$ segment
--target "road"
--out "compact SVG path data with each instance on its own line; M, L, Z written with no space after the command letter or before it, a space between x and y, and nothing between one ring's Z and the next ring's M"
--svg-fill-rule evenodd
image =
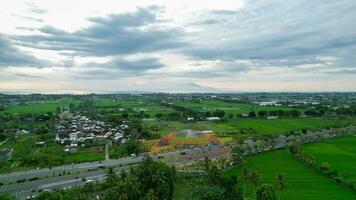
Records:
M49 189L53 190L67 188L84 185L85 183L82 179L89 180L100 181L104 180L107 170L99 168L92 171L87 171L79 172L67 175L51 177L41 179L32 181L28 181L21 183L17 183L8 185L4 185L0 187L0 193L8 193L13 195L20 199L25 199L30 196L37 194L39 190ZM114 171L118 172L122 170L128 170L135 165L129 165L131 166L114 167Z
M74 173L86 171L96 169L99 167L105 167L105 168L113 166L128 165L140 162L143 158L143 156L133 157L128 158L116 159L100 161L92 162L77 164L72 164L66 165L50 168L45 168L32 170L22 171L4 174L0 174L0 183L7 184L11 183L15 183L18 181L27 180L35 178L46 178L59 175L64 173Z
M25 199L30 196L38 194L38 190L49 189L53 190L85 185L82 178L98 181L104 180L108 167L113 167L114 171L128 170L131 167L135 165L144 159L145 155L139 155L141 156L134 157L93 162L86 163L65 165L51 168L45 168L41 169L16 172L5 174L0 174L0 181L3 185L0 188L0 193L7 193L15 195L20 200ZM211 159L218 158L227 154L223 148L209 147L203 147L199 148L188 148L152 156L154 160L162 160L162 161L172 165L183 165L195 161L202 160L207 156Z

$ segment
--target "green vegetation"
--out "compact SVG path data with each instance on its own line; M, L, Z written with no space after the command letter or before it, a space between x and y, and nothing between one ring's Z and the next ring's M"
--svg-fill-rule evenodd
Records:
M253 111L257 112L262 110L267 111L283 110L288 111L295 109L293 108L292 108L284 106L262 106L254 104L233 103L215 100L208 100L197 103L191 102L179 102L175 105L182 106L192 109L194 111L200 112L213 111L217 109L225 111L228 114L232 113L233 114L250 113L248 112Z
M264 119L244 119L233 121L226 123L228 125L238 129L245 128L251 128L255 129L257 134L275 134L288 133L292 130L300 131L301 129L314 130L331 127L339 127L351 124L356 124L356 122L354 118L349 119L324 119L302 118L281 118L279 119L270 120Z
M351 182L356 185L356 136L349 136L320 142L311 144L307 144L302 146L302 150L303 152L312 154L315 158L315 160L319 165L328 163L331 169L336 171L338 174L338 176Z
M37 103L30 105L21 105L15 106L8 108L3 111L0 111L0 115L3 114L7 113L16 114L14 113L21 114L41 114L49 112L55 112L57 108L57 107L61 107L68 106L71 104L78 104L78 101L73 99L66 99L68 98L60 100L51 102L48 102L48 101L41 103Z
M345 119L321 119L299 118L281 118L279 119L270 120L266 119L248 119L228 120L225 122L209 122L205 121L197 122L166 121L157 121L145 122L143 125L144 128L150 131L155 134L164 135L173 131L186 129L201 130L212 130L219 135L234 134L255 134L259 135L268 134L283 134L290 133L291 130L300 131L303 129L311 130L315 130L323 128L334 127L339 127L351 124L356 124L355 118Z
M243 193L242 188L238 185L238 181L237 176L224 177L221 169L219 169L214 165L212 164L210 160L206 158L204 164L205 172L204 176L200 176L197 174L181 173L177 176L175 184L176 188L174 195L174 199L179 200L218 200L222 199L229 200L243 200Z
M28 169L32 168L41 167L47 167L73 163L86 162L92 161L103 160L105 156L104 157L103 144L101 151L96 148L80 148L78 152L73 154L64 152L63 150L63 146L57 143L53 139L55 135L47 134L45 135L38 135L22 136L16 139L10 139L0 147L5 148L13 148L12 160L5 163L0 163L0 172L5 172ZM35 144L40 141L45 141L45 145L37 145Z
M91 183L87 184L82 188L77 188L52 192L44 192L34 199L40 200L44 199L49 200L58 200L63 199L70 200L97 199L97 195L103 198L99 199L112 200L122 199L131 200L136 200L140 199L144 200L163 199L169 200L173 199L175 171L163 163L154 162L151 158L148 157L136 167L131 170L130 173L122 172L118 176L111 167L108 169L107 178L104 183L98 184L93 184Z
M305 200L343 199L344 200L356 198L356 194L351 191L346 189L329 178L322 175L313 169L294 159L292 155L285 151L280 150L278 151L270 152L248 157L247 157L245 162L242 166L236 167L226 172L224 176L242 176L244 168L249 168L256 169L260 175L260 180L258 184L263 184L276 185L277 174L284 173L287 185L286 189L281 194L281 199L296 200L302 199ZM246 197L253 197L253 188L250 183L246 183ZM243 178L239 179L244 182L245 182Z
M108 98L101 98L95 100L94 103L95 106L98 111L103 111L109 113L107 114L112 116L126 114L132 115L136 113L140 113L148 115L150 117L155 117L155 115L159 113L162 114L166 114L172 111L174 111L170 108L162 106L157 103L147 102L140 101L139 99L133 100L114 99Z

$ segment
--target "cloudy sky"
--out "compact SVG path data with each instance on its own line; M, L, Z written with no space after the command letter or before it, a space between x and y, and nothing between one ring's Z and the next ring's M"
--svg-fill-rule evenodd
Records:
M55 1L41 0L3 0L0 7L0 92L88 93L92 92L141 91L185 92L280 91L356 91L356 0L295 0L291 1L281 0L193 0L167 1L139 0L122 1L116 0L59 0Z

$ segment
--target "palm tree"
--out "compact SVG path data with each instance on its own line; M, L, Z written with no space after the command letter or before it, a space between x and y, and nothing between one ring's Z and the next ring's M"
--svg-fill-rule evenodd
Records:
M243 199L245 199L245 188L246 182L249 182L249 172L247 168L244 168L242 174L244 181L244 186L243 191L244 189L243 194Z
M251 170L251 171L248 178L249 178L249 182L253 185L254 191L253 193L255 194L256 188L258 184L260 177L260 176L257 171L258 170L255 169Z
M125 180L125 183L126 191L128 191L128 199L131 200L135 200L139 198L140 193L140 189L138 179L136 176L127 176Z
M279 173L277 174L276 185L277 189L281 192L280 193L278 197L279 200L281 196L281 194L286 188L287 186L285 175L284 173Z
M150 189L147 193L144 199L147 200L158 200L158 198L155 193L154 190Z
M120 182L116 188L115 188L114 192L115 192L117 196L118 197L114 199L121 200L129 200L128 193L129 192L124 181L120 181ZM110 196L114 197L114 195L107 195Z
M117 180L117 176L113 169L114 168L109 168L107 173L107 177L106 181L110 189L111 188L112 188Z

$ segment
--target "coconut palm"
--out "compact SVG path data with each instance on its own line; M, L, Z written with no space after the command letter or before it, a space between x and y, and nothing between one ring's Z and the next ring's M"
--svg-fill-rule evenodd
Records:
M281 194L286 188L287 186L285 175L284 173L278 173L277 176L276 183L276 187L280 192L280 193L278 197L279 200L281 196Z

